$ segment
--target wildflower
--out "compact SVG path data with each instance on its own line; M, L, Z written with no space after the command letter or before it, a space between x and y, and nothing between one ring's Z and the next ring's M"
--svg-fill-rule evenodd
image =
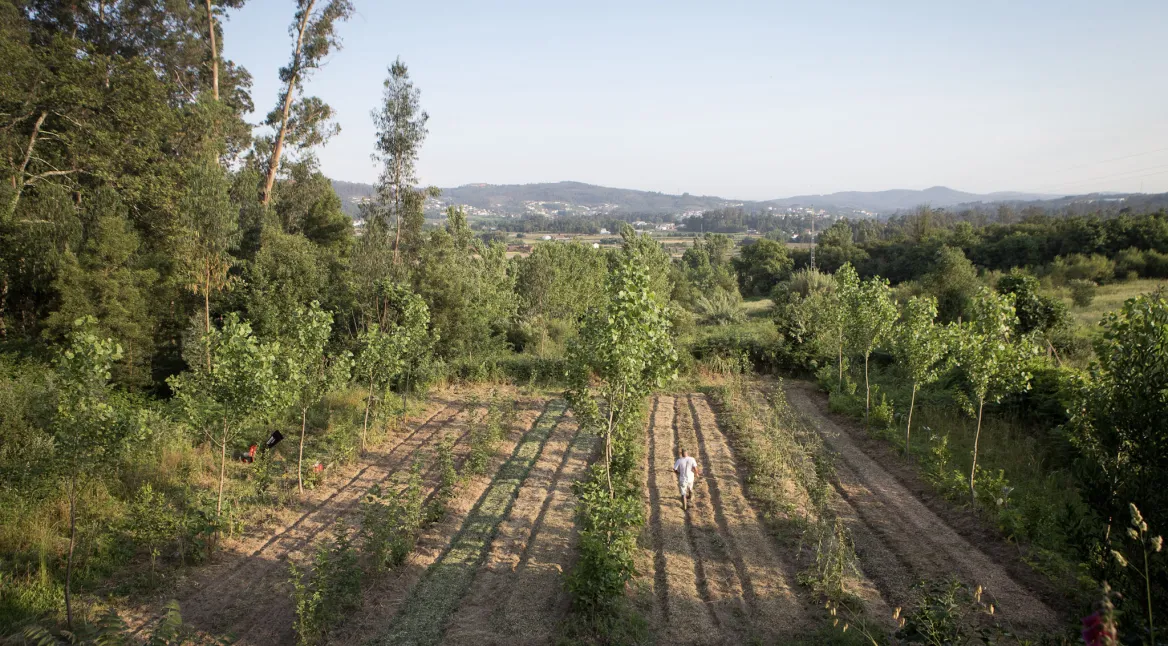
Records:
M1139 536L1136 530L1132 528L1128 528L1127 532L1130 538L1134 540L1138 540Z
M1163 541L1162 536L1156 536L1151 539L1151 545L1154 552L1160 552L1162 548Z
M1115 644L1117 637L1115 627L1109 623L1103 615L1098 611L1082 619L1082 625L1081 636L1086 646L1107 646L1110 644Z
M1142 515L1139 510L1134 503L1129 503L1129 509L1131 514L1133 526L1139 526L1143 521Z

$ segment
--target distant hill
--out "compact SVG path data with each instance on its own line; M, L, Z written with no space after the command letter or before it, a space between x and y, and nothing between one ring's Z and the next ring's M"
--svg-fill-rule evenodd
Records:
M435 214L447 205L465 205L473 215L502 216L542 215L551 217L571 215L593 215L607 213L627 213L690 215L719 208L740 207L750 210L804 208L822 209L840 215L850 215L862 211L871 214L889 214L927 204L937 208L1005 202L1031 202L1061 198L1057 196L1011 192L976 194L938 186L922 190L901 189L871 192L848 191L822 195L803 195L764 201L742 201L713 196L673 195L656 192L604 187L578 182L565 182L508 185L474 184L442 189L441 197L430 202L427 210ZM343 202L346 213L357 216L360 202L373 194L373 185L333 180L334 187Z
M763 206L784 207L800 206L822 208L851 209L880 213L886 213L910 209L925 204L935 207L945 207L984 202L1023 201L1049 199L1057 196L1011 192L998 192L986 194L977 194L960 191L940 186L922 190L899 189L871 192L848 191L822 195L804 195L761 202Z

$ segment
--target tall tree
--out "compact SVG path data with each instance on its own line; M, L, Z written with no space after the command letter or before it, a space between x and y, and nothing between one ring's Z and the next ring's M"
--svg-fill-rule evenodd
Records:
M231 202L225 173L214 159L205 158L194 163L189 170L187 189L180 202L179 221L176 244L178 251L178 272L191 292L203 297L203 335L209 335L211 331L210 303L212 294L229 288L233 280L229 273L233 263L230 251L238 244L239 232L237 212ZM206 344L204 355L207 372L211 370L211 348Z
M613 456L614 440L633 432L640 404L649 393L675 375L677 357L663 300L651 290L649 272L636 247L626 244L608 275L605 304L589 313L581 329L580 336L569 351L569 401L582 426L593 429L604 438L604 468L609 497L615 496L612 476L614 459L627 460L627 456Z
M902 319L892 335L892 347L899 364L912 380L912 393L907 417L905 441L905 456L909 455L912 417L915 406L915 397L920 387L936 380L939 376L946 345L941 328L936 325L937 309L936 300L930 296L912 298L905 306Z
M213 98L217 103L220 99L219 80L219 47L221 43L222 32L217 17L227 8L236 9L242 7L246 0L205 0L205 10L208 27L207 31L210 50L210 60Z
M954 361L964 375L968 391L970 408L975 404L977 421L969 482L971 501L976 502L975 482L980 434L983 420L984 404L988 401L996 403L1009 394L1028 389L1031 376L1026 367L1026 360L1033 355L1033 346L1026 338L1016 339L1015 332L1018 323L1013 304L1013 295L1001 295L983 286L971 303L972 319L956 326L955 336L957 343Z
M336 24L351 17L353 10L350 0L329 0L318 8L318 0L297 0L297 11L289 31L295 40L290 62L278 73L283 87L275 109L266 117L265 124L275 129L274 139L270 144L265 182L261 194L261 203L265 206L269 205L285 145L307 148L319 145L338 132L340 128L331 122L333 110L319 98L311 97L297 99L308 76L323 65L325 59L332 50L340 48L340 39L336 32Z
M393 246L393 263L398 265L403 225L409 193L413 192L417 180L415 167L420 147L427 134L426 124L430 116L420 108L420 92L410 80L406 65L398 58L388 69L389 74L383 84L383 105L371 114L377 130L376 151L372 157L383 164L383 170L378 182L377 193L379 206L397 223Z

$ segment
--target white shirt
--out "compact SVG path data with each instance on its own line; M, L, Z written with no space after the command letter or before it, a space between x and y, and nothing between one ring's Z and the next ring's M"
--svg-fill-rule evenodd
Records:
M680 480L688 480L692 479L693 475L697 468L696 460L691 456L685 456L677 459L674 468L677 472Z

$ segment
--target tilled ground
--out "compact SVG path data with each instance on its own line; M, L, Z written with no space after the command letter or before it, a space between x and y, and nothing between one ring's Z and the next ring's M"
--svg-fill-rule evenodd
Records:
M648 443L649 534L654 554L653 567L654 608L651 627L659 643L784 643L813 633L806 603L796 593L794 555L785 554L767 533L745 495L743 484L730 448L704 395L658 396L652 401ZM688 511L682 509L673 463L682 448L689 450L704 471L696 480L694 500Z
M948 523L884 466L873 459L853 433L824 413L819 396L809 384L787 382L784 389L790 404L838 455L833 485L839 494L835 511L851 530L863 572L873 583L888 606L906 606L912 599L911 587L919 581L944 581L954 577L970 585L981 585L1000 619L1020 633L1042 632L1059 626L1058 616L1043 600L1043 594L1018 576L1012 576L1009 559L1003 558L999 546L972 541Z

